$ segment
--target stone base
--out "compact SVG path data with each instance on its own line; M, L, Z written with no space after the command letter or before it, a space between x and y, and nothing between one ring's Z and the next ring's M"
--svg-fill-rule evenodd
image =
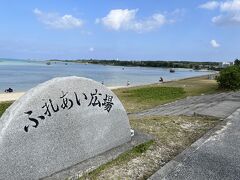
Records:
M65 180L66 179L70 179L72 180L77 179L83 175L83 173L86 173L98 168L100 166L106 163L115 159L121 154L135 147L136 146L146 142L153 139L153 137L149 135L145 134L142 133L135 130L135 134L132 138L131 141L108 151L94 157L86 160L80 163L68 168L61 171L55 173L47 177L43 178L45 180L61 179Z

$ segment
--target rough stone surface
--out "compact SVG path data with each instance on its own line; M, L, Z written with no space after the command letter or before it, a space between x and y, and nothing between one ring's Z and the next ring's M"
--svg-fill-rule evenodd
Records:
M45 177L63 169L67 168L96 155L118 146L131 140L130 131L130 127L127 115L119 99L107 88L99 83L85 78L73 77L66 77L64 78L56 78L39 85L29 91L12 105L4 114L0 120L0 179L37 179Z
M197 141L189 148L184 151L173 160L171 161L149 178L149 180L160 180L158 179L172 180L179 179L177 180L194 179L198 180L207 179L217 180L220 179L239 179L240 175L240 156L239 158L240 150L240 108L231 115L221 124L215 128L213 130Z
M138 116L159 115L190 115L197 114L217 117L220 118L225 118L232 114L236 109L240 108L240 92L238 91L239 92L234 92L222 93L210 95L206 95L190 97L171 103L167 104L148 110L135 114Z

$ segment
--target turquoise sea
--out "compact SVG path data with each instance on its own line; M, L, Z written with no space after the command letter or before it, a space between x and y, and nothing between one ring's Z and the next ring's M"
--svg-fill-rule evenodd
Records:
M104 82L104 85L109 86L126 86L128 80L130 83L130 85L137 85L154 83L158 82L159 78L162 77L165 81L168 80L183 79L184 78L204 75L214 73L210 71L196 71L189 69L176 69L175 73L170 73L169 69L161 68L134 67L109 66L88 64L68 63L67 64L59 62L48 65L43 61L20 60L8 59L0 59L0 92L2 92L7 88L11 87L15 92L26 91L40 83L46 81L55 77L72 76L78 76L90 78L99 82Z

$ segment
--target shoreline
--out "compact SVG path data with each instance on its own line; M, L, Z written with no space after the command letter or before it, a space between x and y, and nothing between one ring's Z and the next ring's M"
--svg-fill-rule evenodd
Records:
M21 92L5 93L0 93L0 103L2 102L15 101L25 94L27 91L25 92ZM136 87L152 85L157 84L163 84L158 82L157 82L155 83L144 84L138 85L121 86L107 86L107 88L109 88L111 90L123 88L127 88ZM208 77L208 75L202 75L200 76L189 77L187 78L177 79L166 81L163 82L166 83L176 81L182 80L195 78ZM213 74L217 74L216 72Z
M24 92L15 92L11 93L0 93L0 102L14 101L18 99L23 95L26 93Z
M25 92L20 92L4 93L0 93L0 103L3 102L15 101L25 94L27 91ZM132 86L109 86L111 87L106 87L112 90L115 89L123 88L134 87Z

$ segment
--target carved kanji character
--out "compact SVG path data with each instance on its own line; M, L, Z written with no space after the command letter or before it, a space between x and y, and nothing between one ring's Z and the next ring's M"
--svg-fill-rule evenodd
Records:
M114 104L112 101L113 100L113 96L110 96L106 94L105 98L103 100L105 101L101 104L104 106L104 110L108 111L109 113L111 109Z
M90 96L91 94L91 100L89 104L88 105L88 106L92 105L93 106L97 106L101 107L101 104L98 98L98 96L99 96L103 95L100 93L99 94L97 89L95 89L95 93L91 93Z

